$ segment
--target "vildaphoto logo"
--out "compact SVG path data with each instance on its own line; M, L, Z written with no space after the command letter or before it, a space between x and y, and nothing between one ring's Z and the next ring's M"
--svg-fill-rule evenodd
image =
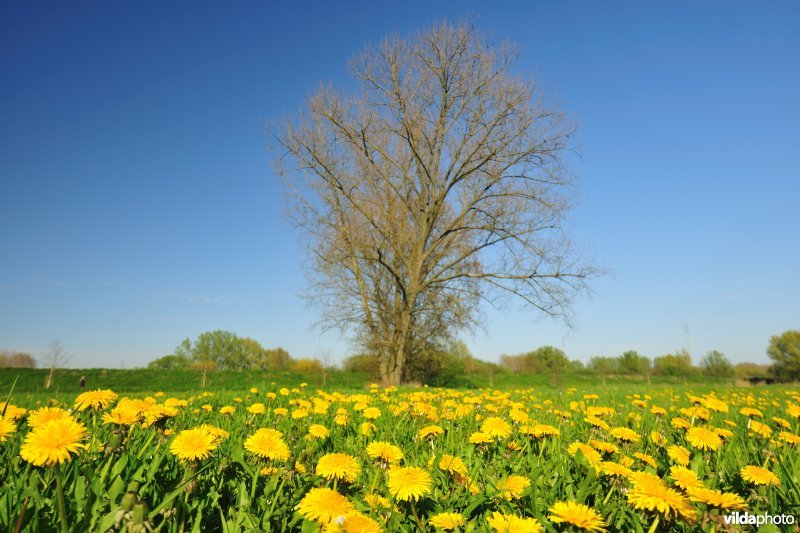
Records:
M724 520L726 524L737 525L756 525L758 526L767 524L780 525L791 525L795 523L795 517L792 515L751 514L747 512L742 513L738 512L730 514L724 515Z

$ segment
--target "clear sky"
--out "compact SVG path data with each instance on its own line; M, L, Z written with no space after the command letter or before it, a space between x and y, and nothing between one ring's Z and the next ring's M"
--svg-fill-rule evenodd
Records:
M274 174L265 124L295 113L319 82L349 86L346 63L357 50L394 32L404 34L441 19L468 16L496 41L511 39L523 48L519 69L535 75L547 92L578 125L580 197L569 224L574 241L611 272L594 283L595 294L576 303L576 329L537 316L512 302L502 311L486 310L486 329L463 337L475 355L486 360L551 344L584 361L594 355L617 355L630 348L652 357L689 347L696 363L710 349L720 350L732 360L765 362L769 336L800 327L800 3L794 2L284 2L29 2L0 3L0 347L41 355L52 338L60 341L76 367L135 367L168 353L183 339L217 328L258 339L265 347L284 346L295 357L328 355L336 361L351 352L346 339L313 329L319 313L298 298L304 287L302 251L284 215L281 185Z

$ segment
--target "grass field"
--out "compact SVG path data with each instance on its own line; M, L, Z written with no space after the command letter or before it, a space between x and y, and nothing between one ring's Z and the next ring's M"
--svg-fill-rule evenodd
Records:
M215 377L211 383L231 385L210 391L188 383L184 392L152 390L163 381L124 383L122 370L87 376L87 384L110 387L78 396L77 377L59 370L76 382L46 393L21 387L13 392L0 424L0 524L6 531L426 531L566 531L740 531L742 527L726 525L724 515L733 512L800 515L800 389L783 387L733 388L699 384L667 385L624 383L495 387L478 389L384 388L330 380L324 390L310 381L286 383L292 376L255 375L245 388ZM40 372L25 378L39 380Z

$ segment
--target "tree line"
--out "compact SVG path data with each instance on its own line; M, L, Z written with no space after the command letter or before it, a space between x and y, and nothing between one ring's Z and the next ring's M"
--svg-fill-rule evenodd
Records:
M575 374L610 376L649 377L773 378L780 382L800 379L800 331L788 331L771 338L766 352L773 361L772 366L746 362L734 365L722 352L711 350L695 365L690 354L685 349L651 359L632 349L614 357L594 356L585 363L576 359L569 359L563 350L552 346L544 346L532 351L515 355L501 355L498 363L484 361L473 356L464 342L459 340L440 343L429 342L418 349L418 356L406 367L407 381L435 386L457 386L465 384L467 375L491 375L503 373L560 375ZM258 341L226 331L216 330L200 334L194 341L187 338L176 347L174 353L154 360L147 367L157 369L238 370L323 372L331 368L330 362L312 358L295 359L283 348L264 348ZM345 358L341 365L343 371L360 372L378 380L381 375L381 360L379 354L359 353Z

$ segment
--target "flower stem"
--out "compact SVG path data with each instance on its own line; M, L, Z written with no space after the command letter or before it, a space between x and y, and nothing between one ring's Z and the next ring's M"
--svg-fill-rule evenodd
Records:
M648 533L654 533L656 530L659 523L660 516L659 518L658 514L648 530Z
M64 495L61 465L57 465L55 469L57 488L57 492L59 515L61 529L61 533L69 533L65 501Z

